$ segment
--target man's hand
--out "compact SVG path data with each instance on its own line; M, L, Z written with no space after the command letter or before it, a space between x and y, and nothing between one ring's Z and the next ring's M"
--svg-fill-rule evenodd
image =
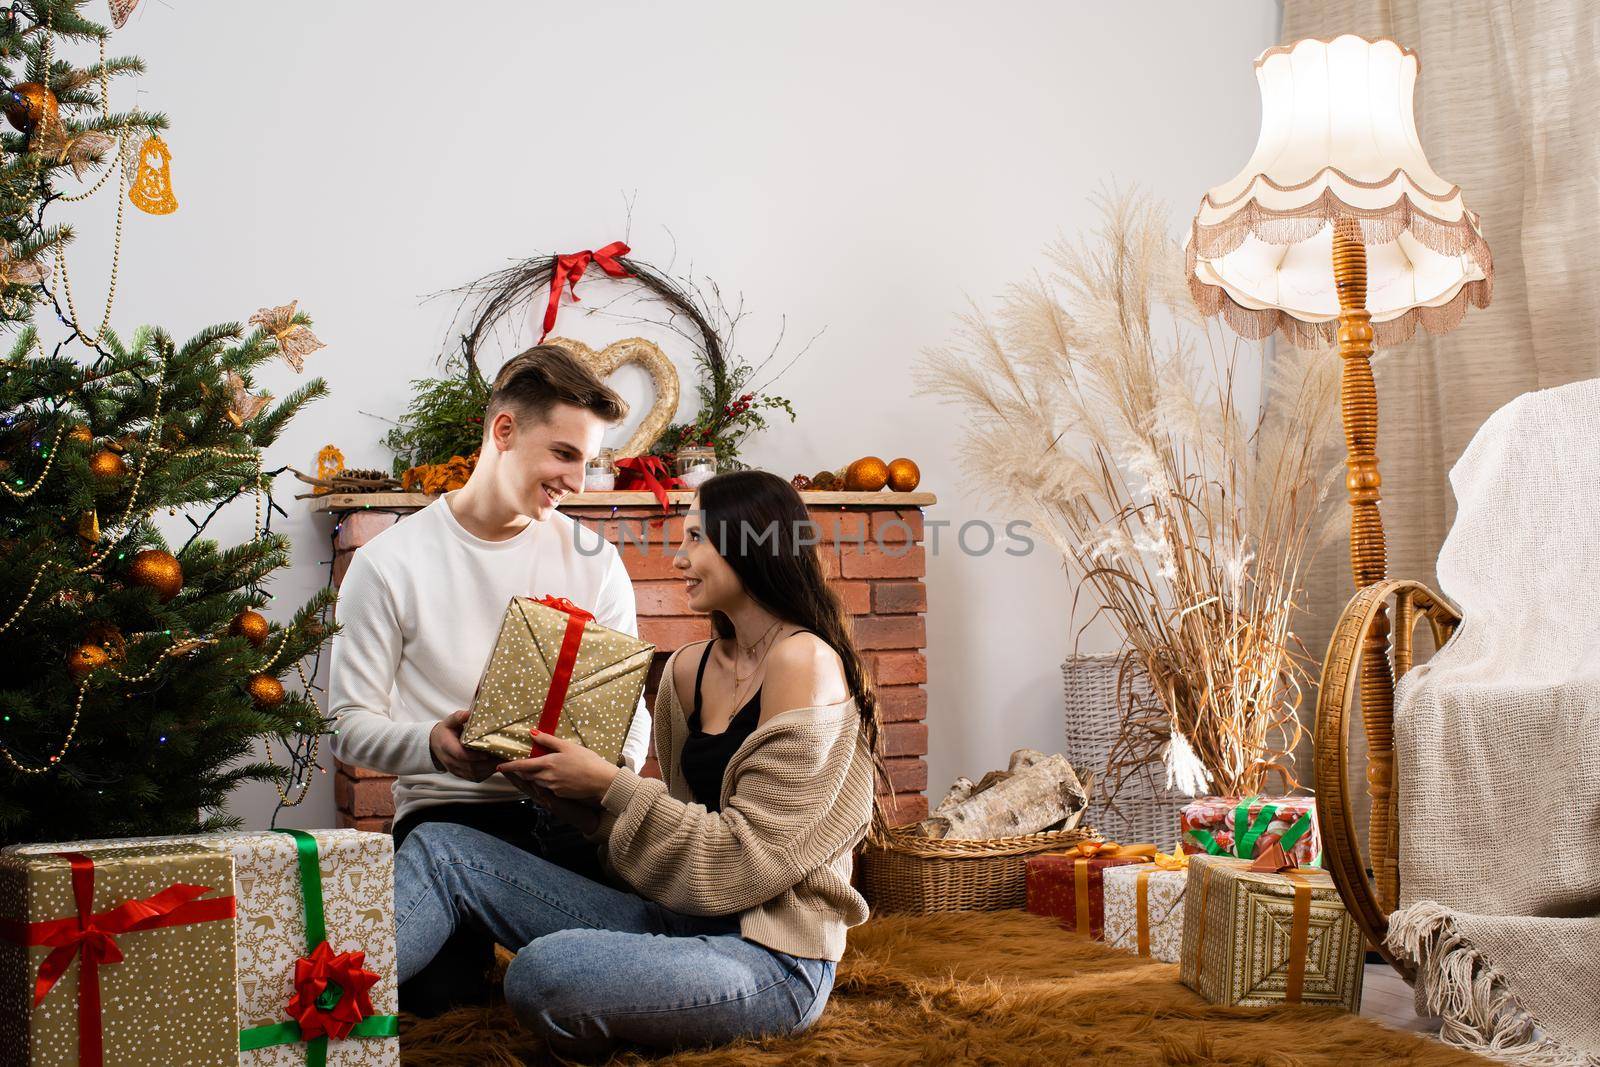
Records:
M586 835L592 834L598 829L601 811L597 806L560 798L519 774L506 774L508 780L556 818L575 827L580 832Z
M500 757L465 747L461 739L462 731L471 713L466 710L458 710L434 726L430 732L429 745L434 764L441 771L475 782L482 782L494 774L502 761Z
M514 780L521 778L550 792L558 798L595 804L599 802L619 772L619 768L598 754L577 742L534 730L532 741L549 750L549 754L501 763L498 769Z

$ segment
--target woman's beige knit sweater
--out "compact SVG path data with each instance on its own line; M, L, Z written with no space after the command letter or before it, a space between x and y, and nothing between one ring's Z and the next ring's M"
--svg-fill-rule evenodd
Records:
M850 884L853 850L867 830L874 800L874 774L855 701L780 712L758 727L732 756L723 779L720 813L694 802L679 770L682 745L689 728L674 689L674 652L663 671L654 709L654 741L663 780L645 779L624 767L602 798L603 814L595 837L604 843L608 864L641 894L677 912L699 915L739 915L742 937L797 957L838 960L844 951L847 929L867 919L867 904Z

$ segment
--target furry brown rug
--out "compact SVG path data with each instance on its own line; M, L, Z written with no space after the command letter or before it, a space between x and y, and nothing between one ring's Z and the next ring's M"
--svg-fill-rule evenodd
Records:
M712 1067L846 1063L893 1067L966 1063L1034 1066L1058 1063L1184 1067L1284 1067L1381 1064L1385 1067L1444 1067L1488 1062L1419 1036L1386 1029L1373 1021L1326 1008L1225 1008L1209 1005L1179 982L1176 966L1141 959L1066 932L1053 920L1014 911L878 918L853 931L830 1003L818 1023L803 1035L663 1056L618 1055L613 1064ZM402 1061L405 1067L519 1067L557 1062L518 1026L504 1006L458 1010L435 1020L402 1019Z

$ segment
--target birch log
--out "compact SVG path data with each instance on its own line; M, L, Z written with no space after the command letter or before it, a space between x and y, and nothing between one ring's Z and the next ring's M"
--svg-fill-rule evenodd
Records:
M992 772L999 778L987 788L981 788L966 799L941 810L923 823L921 827L929 837L956 839L981 839L1029 834L1053 827L1071 828L1087 805L1087 796L1067 760L1062 755L1053 755L1027 765L1016 773Z

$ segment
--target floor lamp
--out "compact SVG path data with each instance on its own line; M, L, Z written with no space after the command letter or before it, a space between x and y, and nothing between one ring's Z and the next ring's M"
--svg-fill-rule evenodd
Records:
M1296 347L1325 347L1336 338L1342 363L1340 402L1346 444L1353 575L1358 589L1386 578L1386 551L1379 507L1376 395L1370 360L1375 345L1392 346L1410 338L1418 325L1440 334L1458 325L1469 303L1484 308L1491 297L1493 264L1476 215L1465 206L1460 188L1439 177L1425 157L1414 123L1413 94L1420 67L1416 53L1392 41L1345 35L1329 41L1310 39L1266 50L1255 62L1263 115L1255 152L1239 175L1205 193L1186 243L1189 285L1201 312L1219 316L1241 336L1259 340L1278 332ZM1372 804L1368 849L1378 901L1386 913L1396 906L1398 877L1394 861L1393 689L1387 623L1381 618L1362 647L1361 704L1369 752L1367 775Z

